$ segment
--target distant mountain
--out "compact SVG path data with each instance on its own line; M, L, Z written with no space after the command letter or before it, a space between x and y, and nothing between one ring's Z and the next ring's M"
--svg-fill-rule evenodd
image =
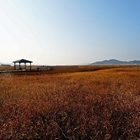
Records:
M90 64L94 65L140 65L140 60L126 61L122 61L114 59L111 59L109 60L98 61Z

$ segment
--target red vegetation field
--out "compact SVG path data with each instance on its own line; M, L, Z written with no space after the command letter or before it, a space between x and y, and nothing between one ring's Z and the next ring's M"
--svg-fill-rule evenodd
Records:
M0 140L9 139L15 140L18 139L24 139L69 140L138 140L140 137L140 67L129 67L123 68L115 68L90 72L84 72L42 75L0 76Z

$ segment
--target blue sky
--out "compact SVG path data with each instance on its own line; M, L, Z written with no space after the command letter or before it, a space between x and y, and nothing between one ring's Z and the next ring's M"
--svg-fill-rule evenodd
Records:
M106 59L112 59L112 58L126 61L133 60L140 60L140 0L0 0L0 62L6 63L10 63L15 60L21 59L22 58L26 59L31 60L36 64L47 65L66 65L81 64L90 63Z

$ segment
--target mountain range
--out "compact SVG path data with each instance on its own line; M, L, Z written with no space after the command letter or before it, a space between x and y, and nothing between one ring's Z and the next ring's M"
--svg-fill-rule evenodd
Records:
M109 60L98 61L90 64L94 65L140 65L140 60L126 61L122 61L114 59L111 59Z

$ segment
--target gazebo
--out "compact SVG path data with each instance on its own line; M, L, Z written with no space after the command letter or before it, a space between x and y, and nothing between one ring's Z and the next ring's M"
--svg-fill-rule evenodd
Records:
M22 63L24 63L25 67L24 66L25 70L27 70L26 65L26 63L29 63L30 65L30 72L31 70L31 63L33 63L33 61L26 60L24 59L19 59L21 60L13 61L14 65L14 70L21 70L22 69L21 64ZM16 67L16 63L18 63L18 68Z

